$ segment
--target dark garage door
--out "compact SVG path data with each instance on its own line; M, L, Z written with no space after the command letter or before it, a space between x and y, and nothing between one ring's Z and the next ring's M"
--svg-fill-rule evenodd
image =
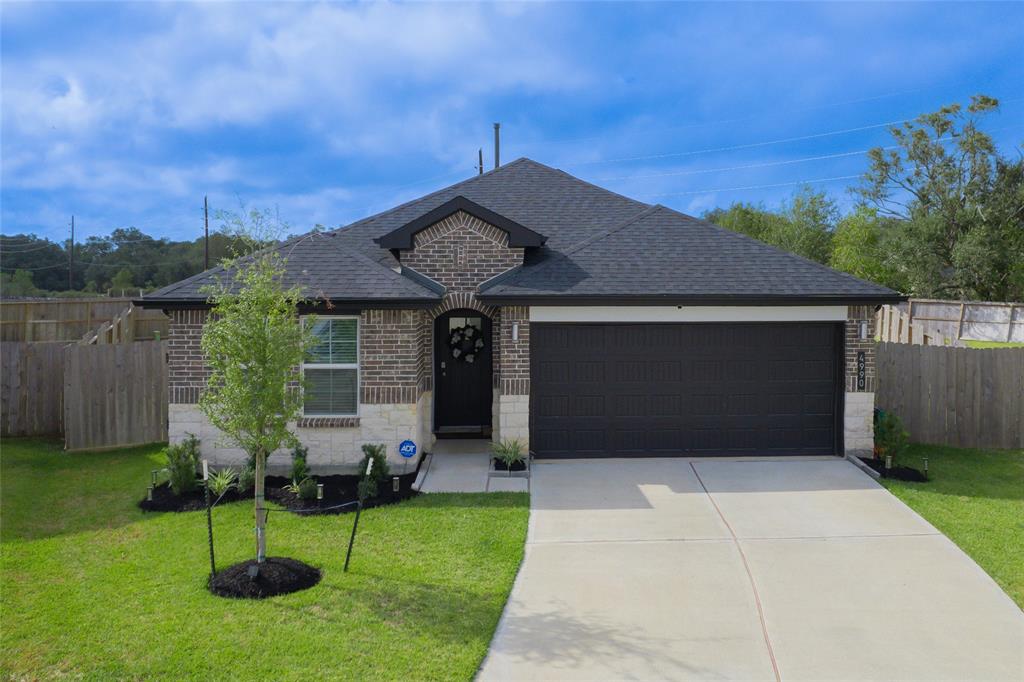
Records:
M568 457L779 454L808 455L832 454L837 451L836 428L838 410L840 326L832 323L764 324L571 324L536 323L531 326L531 448L538 457Z

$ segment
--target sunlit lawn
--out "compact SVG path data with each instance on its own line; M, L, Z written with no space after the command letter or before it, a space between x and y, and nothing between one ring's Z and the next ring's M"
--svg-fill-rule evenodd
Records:
M311 590L261 601L229 600L213 596L205 588L209 565L204 512L145 514L134 505L144 493L151 469L162 465L162 447L154 446L96 454L64 454L56 442L10 439L2 444L2 495L0 527L0 660L2 677L43 677L165 679L471 679L483 658L522 557L529 503L526 494L430 495L364 513L349 574L342 573L343 553L354 516L300 517L285 513L272 514L268 531L270 555L295 557L323 569L323 581ZM217 560L220 568L252 556L252 504L240 502L215 509Z
M914 483L883 479L882 484L954 541L997 581L1018 604L1024 609L1024 450L992 450L957 448L926 445L913 445L907 463L920 469L922 457L928 457L932 480L926 483Z

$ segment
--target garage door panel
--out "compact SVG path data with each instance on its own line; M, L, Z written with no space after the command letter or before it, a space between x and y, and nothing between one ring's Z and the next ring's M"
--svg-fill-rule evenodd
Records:
M537 323L532 329L531 449L539 456L624 456L660 454L832 454L836 446L837 378L839 364L835 323L743 324L565 324Z

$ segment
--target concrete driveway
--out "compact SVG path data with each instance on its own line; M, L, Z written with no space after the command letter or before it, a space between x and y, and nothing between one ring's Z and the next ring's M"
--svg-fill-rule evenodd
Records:
M479 674L479 680L646 680L677 679L810 680L1024 680L1024 614L976 564L943 535L854 466L840 459L781 460L580 460L534 464L530 527L525 559L490 650Z

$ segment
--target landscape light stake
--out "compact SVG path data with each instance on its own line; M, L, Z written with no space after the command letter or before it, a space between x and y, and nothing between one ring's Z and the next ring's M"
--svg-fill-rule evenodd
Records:
M927 480L928 477L928 459L927 457L923 458L924 475Z
M343 572L347 572L357 530L362 507L364 502L363 488L361 485L358 499L357 508L346 556ZM374 460L370 457L365 475L369 479L373 466Z
M212 526L212 508L210 495L209 476L208 461L203 459L203 474L205 493L205 499L207 515L208 535L209 548L210 556L211 580L213 580L215 573L215 565L214 546Z

